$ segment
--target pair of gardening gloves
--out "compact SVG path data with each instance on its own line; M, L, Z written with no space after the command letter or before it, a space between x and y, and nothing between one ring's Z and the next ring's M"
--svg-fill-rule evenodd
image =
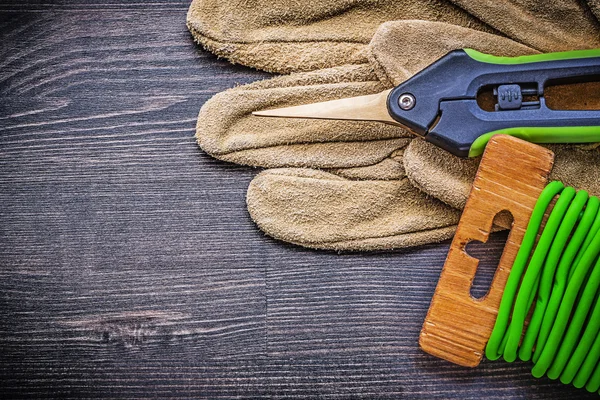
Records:
M377 93L398 85L453 49L468 48L502 57L600 47L600 0L376 0L323 0L316 2L289 0L193 0L186 21L196 41L214 53L235 63L285 75L237 87L218 94L204 104L199 114L196 137L201 148L217 159L266 169L257 175L247 190L248 213L261 229L272 237L311 248L343 250L377 250L412 246L449 239L454 233L478 165L478 159L460 159L398 127L375 122L264 118L250 115L255 111ZM600 150L597 145L550 145L557 157L551 178L600 196ZM594 83L556 91L563 104L577 103L585 108L600 109L600 84Z

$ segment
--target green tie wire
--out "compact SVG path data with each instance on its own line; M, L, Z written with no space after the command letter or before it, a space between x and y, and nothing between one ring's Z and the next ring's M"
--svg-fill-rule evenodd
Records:
M600 262L600 198L590 197L586 191L577 191L558 182L551 182L542 192L536 204L503 293L496 322L486 348L486 356L493 361L501 356L510 363L518 357L523 361L534 360L532 374L537 377L545 375L552 379L560 378L562 382L594 392L600 390ZM536 240L545 214L556 196L558 197L536 244ZM525 324L529 314L529 323Z
M573 382L574 386L579 388L583 387L588 380L593 371L594 365L596 365L600 356L600 337L598 333L600 329L600 302L597 296L595 303L587 328L582 335L581 340L560 377L561 382L568 384Z
M516 257L504 290L503 296L500 303L499 310L495 325L486 347L486 357L491 360L496 360L502 356L501 345L504 338L509 321L514 299L524 270L536 240L537 232L541 225L545 211L556 195L562 192L564 185L558 181L553 181L543 190L532 213L528 227L524 235L520 249Z
M521 284L513 310L511 322L509 326L507 343L504 352L504 359L509 362L515 361L517 357L517 352L522 335L526 317L529 310L528 305L534 289L534 283L538 277L551 246L559 228L576 193L573 188L568 187L563 190L561 195L556 203L528 266Z
M588 193L584 191L579 191L575 197L568 210L552 243L551 249L548 253L544 266L535 309L530 320L525 336L519 350L519 358L527 362L531 357L534 345L539 334L544 315L548 305L554 280L555 272L568 241L580 214L588 201ZM547 229L543 231L546 233Z
M560 345L572 311L580 289L586 277L590 267L600 251L600 235L597 234L579 263L576 267L576 270L568 284L565 295L562 301L555 321L546 344L543 349L539 359L533 367L532 374L537 377L542 377L554 359ZM565 346L572 346L572 344L568 339L574 340L570 337L561 343ZM572 323L580 324L581 322L574 317ZM582 296L580 300L587 302L587 298ZM558 357L556 362L562 362Z
M588 202L586 209L572 238L560 261L555 277L550 299L543 318L536 344L537 348L532 360L536 363L545 344L555 319L567 285L569 273L573 271L572 266L578 264L573 261L578 251L582 248L582 244L589 234L594 221L600 221L600 214L598 214L600 206L600 200L596 197L592 197ZM528 360L524 353L521 360ZM527 352L525 350L519 354Z

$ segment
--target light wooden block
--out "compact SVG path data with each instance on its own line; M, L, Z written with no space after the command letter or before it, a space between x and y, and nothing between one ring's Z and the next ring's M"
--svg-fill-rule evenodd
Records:
M554 154L546 148L506 135L495 135L487 146L445 263L420 335L419 345L426 352L460 365L474 367L479 364L496 319L501 298L508 276L521 243L535 204L548 179L554 160ZM498 213L505 210L509 211L513 217L512 228L488 293L482 299L475 299L469 294L479 261L466 253L466 245L472 241L487 242L494 218Z

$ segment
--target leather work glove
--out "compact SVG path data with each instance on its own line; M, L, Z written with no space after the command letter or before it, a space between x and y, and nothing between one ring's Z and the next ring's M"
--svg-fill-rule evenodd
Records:
M248 209L252 218L264 232L276 238L308 247L330 249L373 249L408 246L442 240L453 236L459 216L459 212L413 187L405 177L402 159L403 150L413 137L405 130L383 124L334 121L262 118L250 115L252 111L268 108L379 92L387 87L377 77L372 66L366 63L280 77L235 88L216 95L201 108L197 128L197 138L202 149L216 158L241 164L272 168L262 172L251 182L247 196Z
M347 64L361 64L368 62L365 50L379 25L385 21L414 19L438 21L492 32L491 28L447 0L332 0L310 1L282 0L193 0L187 18L187 24L196 41L215 54L230 61L270 72L287 73L320 69Z
M363 250L410 246L442 240L452 236L465 198L476 167L476 161L459 159L419 139L411 140L412 136L403 129L378 123L261 118L249 115L253 111L379 92L400 83L449 51L457 48L470 47L485 53L508 56L537 53L535 49L498 35L446 23L419 21L389 22L381 26L364 52L369 62L280 77L235 88L217 95L202 107L197 126L197 137L201 147L216 158L248 165L277 168L260 173L250 185L247 198L250 214L262 230L274 237L308 247L343 250L354 249ZM579 156L580 149L573 146L558 146L565 151L559 155L555 172L574 177L572 185L579 187L585 184L598 194L598 151L589 151ZM585 170L590 182L573 173Z
M327 0L313 1L281 0L193 0L188 13L187 24L196 41L212 52L233 62L271 72L285 73L315 70L346 64L360 64L367 61L365 49L380 24L388 21L413 19L443 22L506 36L543 52L599 47L598 22L600 15L600 0L416 0ZM417 39L401 35L400 41Z

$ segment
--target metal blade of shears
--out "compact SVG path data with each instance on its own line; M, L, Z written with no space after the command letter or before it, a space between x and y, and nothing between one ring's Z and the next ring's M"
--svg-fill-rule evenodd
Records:
M387 107L387 99L391 90L387 90L377 94L346 98L285 108L253 112L252 114L257 116L289 118L324 119L343 120L366 121L376 121L400 126L404 126L392 118L389 113Z

